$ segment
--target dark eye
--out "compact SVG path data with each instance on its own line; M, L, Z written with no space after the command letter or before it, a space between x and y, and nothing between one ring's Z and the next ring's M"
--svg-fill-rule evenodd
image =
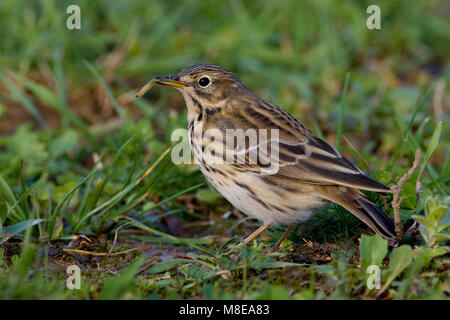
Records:
M210 84L210 80L206 77L202 77L201 79L200 77L199 84L202 87L206 87Z

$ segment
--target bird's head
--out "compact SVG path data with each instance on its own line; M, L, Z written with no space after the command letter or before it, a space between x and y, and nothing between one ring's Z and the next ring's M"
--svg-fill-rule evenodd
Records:
M184 69L176 75L172 76L156 77L149 82L138 92L137 97L141 96L147 92L155 83L170 86L175 88L182 93L187 103L191 100L198 102L204 107L209 108L217 107L223 105L223 103L237 94L241 94L247 90L240 80L231 72L221 67L207 64L199 64L188 67Z

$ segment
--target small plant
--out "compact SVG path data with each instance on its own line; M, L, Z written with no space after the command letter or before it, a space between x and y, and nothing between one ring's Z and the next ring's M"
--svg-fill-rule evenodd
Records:
M420 223L420 231L425 241L430 248L441 247L442 254L450 252L450 247L446 246L440 246L442 243L450 241L450 235L448 231L450 228L450 196L440 200L438 197L427 197L425 205L425 215L414 215L413 218Z

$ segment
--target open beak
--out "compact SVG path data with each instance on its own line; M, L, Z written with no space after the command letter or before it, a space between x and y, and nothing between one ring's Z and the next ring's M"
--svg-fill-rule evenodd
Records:
M146 93L149 90L156 84L166 85L177 88L189 86L186 83L176 80L171 76L166 76L168 77L156 77L151 80L140 89L136 95L136 97L140 97Z

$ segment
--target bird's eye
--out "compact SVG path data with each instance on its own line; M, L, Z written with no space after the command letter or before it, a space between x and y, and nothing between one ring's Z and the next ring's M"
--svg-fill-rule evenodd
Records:
M202 87L207 87L210 83L210 79L206 77L203 77L199 79L199 85Z

